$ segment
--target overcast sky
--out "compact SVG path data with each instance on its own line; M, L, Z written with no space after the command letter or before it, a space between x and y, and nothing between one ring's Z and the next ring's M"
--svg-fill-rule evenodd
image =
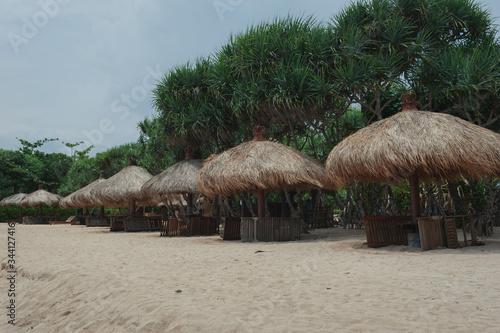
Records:
M154 0L46 0L34 1L2 0L0 21L0 149L16 149L20 146L16 137L31 141L47 138L59 138L59 141L45 145L43 150L70 153L62 142L86 141L79 150L91 144L95 146L92 155L118 145L136 141L138 137L137 123L156 112L151 106L152 90L158 78L175 66L200 57L206 57L228 41L230 34L244 31L247 26L288 14L311 15L324 22L351 2L342 0ZM482 1L495 17L500 16L498 0Z

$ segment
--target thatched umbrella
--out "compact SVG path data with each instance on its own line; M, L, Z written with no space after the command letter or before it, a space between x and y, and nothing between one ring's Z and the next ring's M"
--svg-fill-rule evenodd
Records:
M201 192L196 183L199 170L203 167L202 161L193 158L193 151L188 147L186 150L185 160L177 163L168 168L159 174L153 177L143 185L141 191L144 196L158 199L158 201L169 200L173 197L177 197L187 194L188 198L187 202L188 206L188 214L192 214L193 195Z
M98 179L74 192L63 198L60 202L60 207L64 209L71 208L83 208L85 212L85 210L90 207L96 206L99 202L95 197L91 195L91 191L93 187L105 180L103 171L101 171ZM101 207L101 214L103 210L103 207Z
M43 189L43 185L39 184L39 190L38 190L29 194L21 200L20 205L23 207L27 206L36 207L40 206L40 218L42 218L42 209L43 205L52 207L57 206L61 198L55 194L54 194Z
M103 211L103 208L98 199L93 195L92 190L99 184L100 184L106 180L104 177L104 172L101 170L99 178L77 191L73 193L72 200L76 207L85 209L96 206L101 206L101 211Z
M220 195L229 196L240 193L256 193L258 204L258 217L265 217L265 192L276 190L305 190L316 188L333 189L334 185L328 177L325 168L320 162L315 160L295 149L276 142L265 141L265 128L261 126L256 126L254 140L243 143L222 153L203 166L198 175L197 185L205 195L210 196Z
M68 209L72 208L77 207L77 206L73 200L73 197L76 192L73 192L60 200L59 205L62 209Z
M460 176L476 178L482 176L500 176L500 135L491 131L450 115L432 112L418 111L416 104L416 95L408 93L402 96L403 104L402 112L373 124L356 132L337 145L329 155L326 166L329 176L336 185L343 186L354 180L373 182L395 183L408 179L410 183L411 209L413 222L420 214L419 193L418 188L419 180L446 179L455 179Z
M152 176L146 169L136 165L137 158L134 156L130 156L130 165L124 168L116 174L92 187L90 194L91 196L95 196L94 203L98 203L100 205L107 205L117 207L122 207L128 204L129 214L133 214L136 206L136 202L144 201L144 197L140 191L142 187Z
M20 204L21 200L25 198L28 195L24 192L23 188L20 188L18 193L15 194L5 198L0 201L0 206L4 207L13 206L19 206L20 208L20 216L22 216L22 207Z

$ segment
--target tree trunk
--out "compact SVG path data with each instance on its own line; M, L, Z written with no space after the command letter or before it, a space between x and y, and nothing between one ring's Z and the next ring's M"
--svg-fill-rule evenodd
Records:
M500 200L497 200L498 195L497 194L498 191L494 190L496 183L493 183L491 179L485 180L486 186L489 193L489 198L486 207L483 212L480 216L477 221L476 230L476 234L480 236L493 236L493 228L495 217L498 213L500 209Z
M438 201L434 193L434 189L432 184L430 183L426 183L426 185L427 201L426 206L422 214L422 216L444 216L446 215L444 210L441 205Z
M450 182L452 181L448 182L448 188L450 195L452 199L455 215L465 215L467 212L463 204L458 192L458 188L456 182Z

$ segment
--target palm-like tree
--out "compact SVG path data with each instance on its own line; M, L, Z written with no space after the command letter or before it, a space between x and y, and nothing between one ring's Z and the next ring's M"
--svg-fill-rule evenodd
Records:
M226 101L223 90L220 86L213 87L214 79L220 69L210 58L197 60L192 64L188 63L182 66L178 66L168 73L158 85L154 91L154 106L160 114L164 128L164 132L171 142L194 146L204 143L216 142L231 134L236 123L234 114Z
M434 98L433 109L443 112L449 112L478 125L496 130L500 129L499 123L500 115L499 107L500 67L500 43L492 38L484 41L475 46L463 45L452 46L437 55L430 61L423 64L415 73L415 81L419 83L418 88L422 94L427 93Z
M317 69L327 63L321 59L328 45L324 40L327 35L322 27L312 18L297 18L287 17L277 19L271 22L249 27L245 32L231 37L230 41L219 50L217 57L227 65L235 79L234 96L232 104L238 112L248 113L252 121L268 126L278 123L286 124L303 121L311 117L311 111L316 111L315 104L315 98L310 88L315 83L314 78L317 73Z

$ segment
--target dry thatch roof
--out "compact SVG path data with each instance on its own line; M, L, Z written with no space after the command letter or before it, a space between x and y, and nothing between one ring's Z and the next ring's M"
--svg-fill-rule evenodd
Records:
M41 205L44 205L52 207L58 205L60 200L58 196L43 189L43 185L39 185L39 190L36 191L29 194L21 200L20 205L23 207L29 206L33 207L37 207Z
M197 175L203 164L200 160L192 159L187 159L173 165L157 175L153 177L143 185L141 192L146 197L165 199L176 194L189 194L201 193L196 184Z
M461 175L467 177L500 176L500 135L491 131L450 115L439 113L414 110L401 112L362 129L345 139L334 148L328 157L326 167L330 177L336 185L344 186L353 180L377 182L395 183L408 178L411 173L416 172L420 180L443 179L454 179Z
M72 194L72 200L75 207L83 208L87 208L101 205L100 202L96 196L92 192L93 188L106 180L104 176L102 171L99 178L77 191Z
M0 201L0 207L16 206L20 206L20 204L21 200L25 198L27 195L25 192L24 194L22 189L20 189L19 193L17 193L8 197L5 198Z
M240 193L255 193L260 190L269 191L274 191L290 189L302 190L314 188L320 188L333 189L334 187L327 175L325 168L320 162L313 159L293 148L272 141L249 141L222 153L209 162L205 164L198 174L197 184L203 194L210 196L219 195L228 196Z
M98 184L105 180L103 171L101 171L99 178L87 185L72 193L60 200L59 206L64 209L76 207L79 208L87 208L97 206L99 202L95 197L90 194L91 189Z
M67 209L71 208L78 207L73 200L73 196L75 192L74 192L65 197L60 200L59 205L62 209Z
M152 176L146 169L135 165L131 165L124 168L119 172L111 177L93 186L90 191L90 195L93 196L92 201L94 205L106 205L119 207L123 207L127 206L128 200L133 199L140 202L143 197L140 191L142 187Z

